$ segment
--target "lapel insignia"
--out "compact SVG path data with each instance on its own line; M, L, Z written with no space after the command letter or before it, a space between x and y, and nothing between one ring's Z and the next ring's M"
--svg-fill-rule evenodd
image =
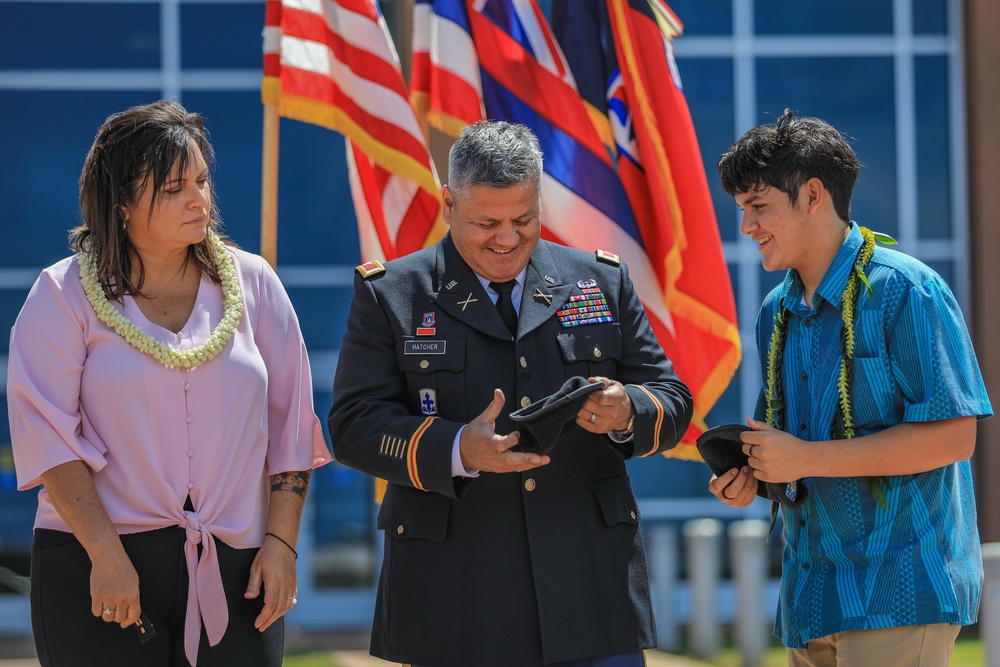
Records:
M462 306L462 312L464 312L467 306L471 303L477 302L479 300L472 297L472 293L470 292L466 300L458 302L458 305Z
M556 281L555 279L547 274L546 273L543 277L544 280L550 284L554 284Z
M436 399L436 391L429 388L419 389L420 399L421 413L425 415L434 415L438 414L438 411Z
M543 293L537 286L533 295L535 301L539 302L544 301L547 305L551 305L553 295Z
M445 290L449 290L453 288L458 284L457 281L453 280L451 281L445 285Z
M435 323L436 325L436 317L434 312L423 313L423 318L421 326L417 327L416 332L416 336L433 336L436 332Z
M614 322L607 301L600 288L596 287L596 281L591 280L577 282L583 294L571 295L569 299L556 313L562 327L567 328L609 322ZM595 356L600 356L600 351L595 347Z

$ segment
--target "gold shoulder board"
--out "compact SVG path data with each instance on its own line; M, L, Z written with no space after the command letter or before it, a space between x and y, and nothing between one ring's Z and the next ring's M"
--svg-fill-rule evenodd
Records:
M600 249L596 250L596 260L615 266L620 265L620 259L619 255Z
M382 263L378 260L371 260L356 267L356 270L365 280L381 274L386 270Z

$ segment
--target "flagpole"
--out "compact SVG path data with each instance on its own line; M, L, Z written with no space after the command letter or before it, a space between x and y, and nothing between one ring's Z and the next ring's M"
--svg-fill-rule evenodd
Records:
M277 223L279 118L276 103L264 103L261 209L261 231L260 254L272 267L276 267L277 257Z

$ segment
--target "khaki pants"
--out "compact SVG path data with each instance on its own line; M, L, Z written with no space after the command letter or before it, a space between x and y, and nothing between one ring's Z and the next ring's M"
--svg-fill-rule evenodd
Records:
M836 633L810 641L805 649L787 649L788 667L947 667L960 626L947 624L932 624Z

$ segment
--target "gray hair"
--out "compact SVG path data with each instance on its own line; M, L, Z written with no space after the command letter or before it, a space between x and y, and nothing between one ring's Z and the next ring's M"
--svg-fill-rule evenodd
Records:
M484 120L466 127L451 148L449 154L449 189L454 193L475 185L484 185L496 188L504 188L527 182L532 183L540 194L542 171L542 153L536 135L524 125L502 121Z

